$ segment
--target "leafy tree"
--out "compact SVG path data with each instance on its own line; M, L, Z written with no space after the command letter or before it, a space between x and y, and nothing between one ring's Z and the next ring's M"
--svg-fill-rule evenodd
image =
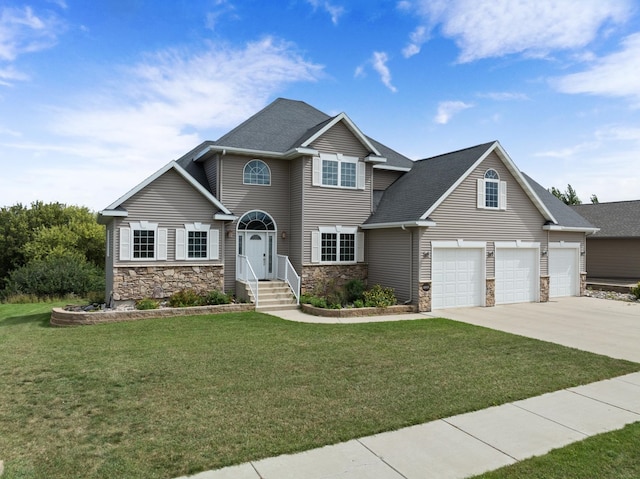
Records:
M566 192L563 192L553 186L549 191L555 196L566 204L569 205L578 205L583 203L578 196L576 192L570 184L568 184Z
M594 204L599 204L599 202L598 198L596 194L592 194L590 198L591 203Z

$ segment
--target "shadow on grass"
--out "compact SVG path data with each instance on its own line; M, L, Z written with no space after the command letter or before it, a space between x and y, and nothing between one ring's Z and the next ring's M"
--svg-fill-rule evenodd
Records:
M26 325L30 323L34 324L40 327L44 327L48 328L51 327L50 324L51 312L47 313L43 313L28 315L10 317L2 320L0 320L0 328L5 327L17 326L22 325Z

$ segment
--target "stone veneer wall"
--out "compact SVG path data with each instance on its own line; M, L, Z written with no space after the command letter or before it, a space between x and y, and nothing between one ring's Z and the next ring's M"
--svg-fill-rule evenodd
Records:
M582 272L581 274L580 272L580 293L579 291L580 296L584 296L586 292L587 288L587 274L586 272Z
M223 291L224 285L223 279L224 273L223 266L137 266L115 267L113 271L113 301L137 300L145 298L154 298L158 299L167 298L177 291L185 289L192 289L198 292L205 292L215 290Z
M354 265L304 265L302 269L301 282L301 293L309 293L320 292L324 290L328 284L333 283L332 286L340 288L353 279L360 279L366 283L368 275L368 264L356 264Z
M550 277L548 276L541 276L540 279L540 302L547 302L549 301L550 289Z
M431 312L432 308L431 282L431 281L419 282L418 308L418 312Z
M486 283L485 306L487 307L495 307L495 278L486 278Z

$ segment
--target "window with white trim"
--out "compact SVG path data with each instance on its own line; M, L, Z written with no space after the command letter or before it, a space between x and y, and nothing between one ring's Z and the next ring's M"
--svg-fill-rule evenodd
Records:
M211 229L211 225L197 222L185 224L185 229L176 229L176 247L175 256L176 260L198 260L219 259L219 230L215 229Z
M492 169L488 169L485 173L483 178L477 180L477 207L484 209L506 210L506 190L507 186L505 181L500 181L500 177L496 170Z
M334 227L320 227L318 231L312 232L312 262L329 263L355 263L364 261L364 233L358 232L356 227L345 227L338 226Z
M313 186L320 186L353 189L364 189L365 185L365 179L366 165L357 158L340 154L331 154L321 153L319 157L313 157Z
M143 261L166 260L167 244L167 239L168 231L164 228L158 228L158 224L146 221L130 222L128 227L120 227L120 251L119 260L138 260Z
M270 179L271 177L270 170L267 164L261 160L255 159L250 161L244 166L243 175L243 183L246 184L270 186L271 182Z

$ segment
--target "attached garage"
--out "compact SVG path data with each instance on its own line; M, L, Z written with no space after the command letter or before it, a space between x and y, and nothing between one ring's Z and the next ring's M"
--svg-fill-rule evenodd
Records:
M485 304L485 244L470 247L466 244L462 246L452 246L447 242L438 246L438 242L433 242L432 272L432 308L437 309L458 307L481 306Z
M549 266L550 288L549 293L551 297L579 296L579 259L580 243L550 243L549 248Z
M532 243L527 244L516 242L510 243L496 243L495 256L495 296L496 304L506 304L511 303L534 302L538 300L539 280L539 245Z

